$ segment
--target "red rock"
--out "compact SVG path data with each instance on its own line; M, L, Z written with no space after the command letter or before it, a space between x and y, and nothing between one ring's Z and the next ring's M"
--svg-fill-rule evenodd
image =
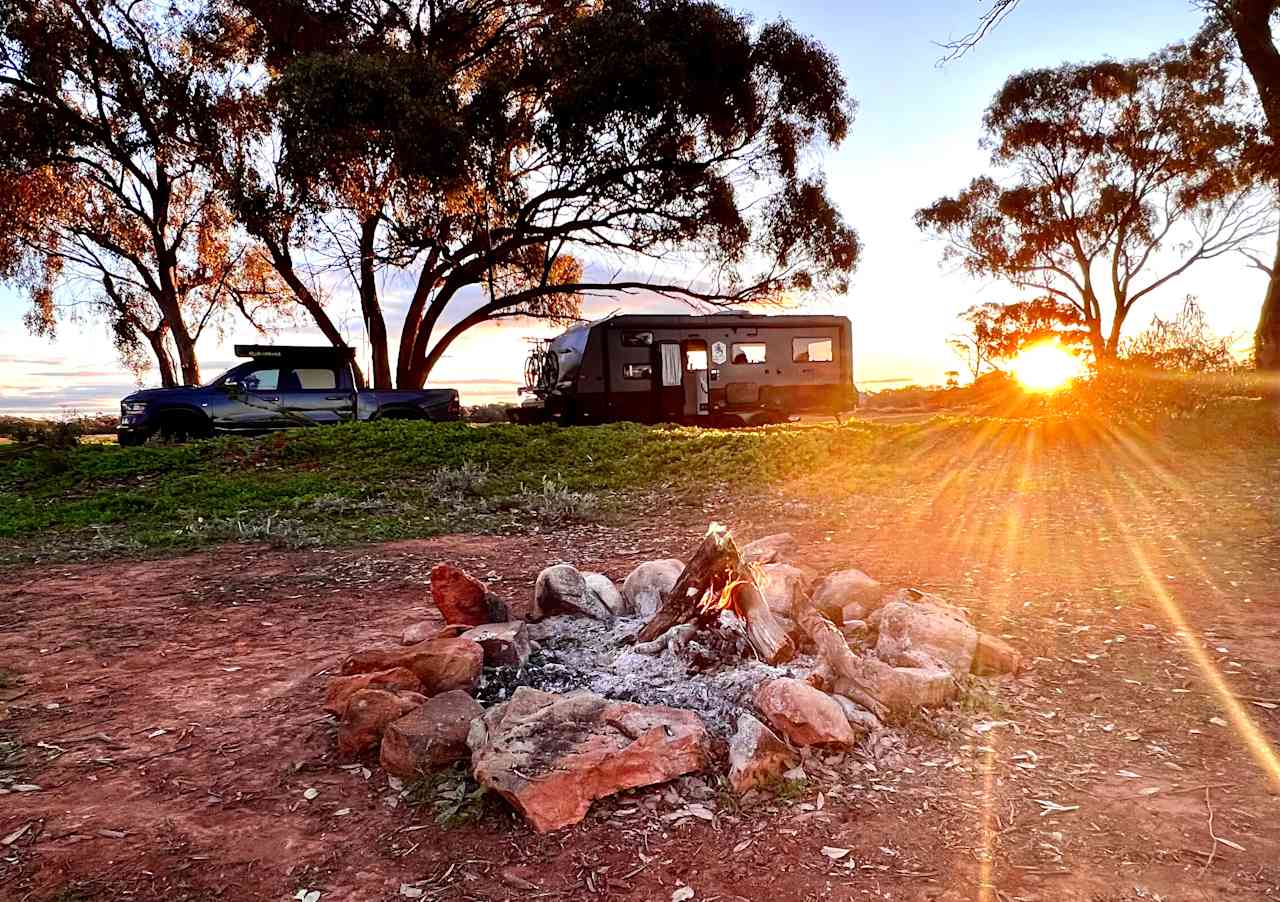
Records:
M792 533L779 533L766 536L755 540L744 545L740 548L740 557L743 562L750 563L765 564L783 562L796 551L797 541Z
M442 625L438 620L428 620L415 623L408 627L402 635L401 643L406 646L418 644L425 641L442 638L454 638L462 634L469 628L467 624L454 624Z
M878 658L896 667L930 669L941 668L955 675L967 674L971 670L978 639L977 632L969 622L964 612L937 596L907 590L875 612L870 621L879 632L875 652Z
M484 714L481 706L464 691L454 690L433 697L420 707L387 726L382 738L380 760L384 769L397 776L408 779L441 766L469 758L467 738L472 721Z
M729 743L729 782L734 791L741 794L754 787L774 781L783 773L799 763L799 756L767 727L748 713L744 712L739 715L736 731Z
M857 740L840 705L827 694L799 680L790 678L778 678L761 683L754 695L754 703L771 726L796 746L820 745L837 746L850 746Z
M696 713L682 709L617 702L586 692L560 696L520 686L507 703L493 707L473 723L468 740L476 780L507 798L537 831L544 833L577 823L585 816L593 800L627 789L663 782L703 768L708 760L706 728Z
M344 713L337 737L337 746L340 753L347 756L356 755L372 747L378 743L386 727L425 702L426 698L418 693L405 691L398 692L381 689L363 689L353 695Z
M448 563L434 565L431 571L431 589L432 599L448 624L461 624L476 626L490 622L489 608L486 599L487 591L484 584L456 566Z
M985 633L979 633L971 671L976 674L999 674L1020 672L1022 665L1022 655L1010 644L1001 638Z
M476 642L462 638L431 639L413 646L399 648L367 650L353 654L342 665L343 674L355 674L401 667L412 671L421 682L423 692L429 696L456 689L472 691L478 683L483 668L484 652Z
M352 696L361 690L369 688L420 691L423 686L414 672L402 667L396 667L387 670L334 678L329 684L323 710L340 717L344 713Z

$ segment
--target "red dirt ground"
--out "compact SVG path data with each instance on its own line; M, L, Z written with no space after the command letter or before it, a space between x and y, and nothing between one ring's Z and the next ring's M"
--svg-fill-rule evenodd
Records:
M22 567L6 572L0 594L0 669L17 676L0 685L0 739L18 742L0 776L39 789L0 796L0 899L289 899L300 890L319 890L321 900L394 900L407 883L431 900L575 899L664 900L685 884L702 900L1088 900L1280 898L1280 805L1260 766L1280 736L1280 600L1273 544L1259 539L1228 546L1175 498L1155 499L1151 518L1090 516L1087 500L1029 502L1014 493L957 511L940 490L933 499L905 498L897 509L773 502L752 507L710 502L673 513L660 527L578 527L533 538L456 536L359 548L291 552L236 545L171 559ZM435 561L454 560L511 599L526 599L539 568L562 559L621 578L637 560L685 553L715 510L746 537L789 528L804 540L799 561L821 570L857 564L890 585L921 585L946 594L1025 650L1031 668L968 696L964 704L903 726L906 752L892 768L849 755L801 796L738 810L723 797L710 799L715 821L661 819L674 805L659 788L604 801L576 828L541 837L507 814L448 831L435 825L428 808L399 802L372 757L368 776L336 759L333 724L320 710L326 675L351 650L394 641L404 626L428 615L427 573ZM1243 697L1235 717L1212 688L1211 672ZM1036 528L1058 535L1057 543L1014 541ZM823 846L851 850L838 862L822 856ZM1258 727L1251 752L1245 722Z

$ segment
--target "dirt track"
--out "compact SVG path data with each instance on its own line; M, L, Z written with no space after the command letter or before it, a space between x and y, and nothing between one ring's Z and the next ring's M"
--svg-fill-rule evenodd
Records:
M372 759L369 778L335 758L332 726L319 709L327 670L356 647L386 642L427 612L425 582L432 562L456 560L512 599L525 599L540 567L562 559L621 578L636 560L684 553L711 511L684 509L658 531L590 526L534 538L453 537L356 549L291 552L233 546L170 560L28 567L7 572L0 594L0 667L19 677L0 692L0 737L20 744L0 773L39 790L7 794L0 804L1 899L283 899L313 889L324 899L400 899L400 884L414 884L429 899L665 899L683 882L702 899L1147 899L1280 898L1280 798L1269 794L1258 761L1205 679L1205 662L1232 687L1273 753L1279 729L1280 597L1263 530L1229 545L1173 497L1140 517L1090 518L1093 501L1009 496L965 505L937 490L930 503L904 497L901 510L770 505L717 512L748 536L787 527L803 537L801 561L821 570L856 564L890 584L927 585L970 607L987 628L1011 636L1033 662L1028 673L994 686L995 702L974 702L909 725L903 767L873 771L852 755L800 797L741 812L718 796L716 822L661 820L675 806L658 790L601 802L580 827L543 838L506 815L447 832L435 826L427 809L399 803ZM820 854L824 845L851 850L837 863ZM1187 618L1191 646L1176 633L1180 616Z

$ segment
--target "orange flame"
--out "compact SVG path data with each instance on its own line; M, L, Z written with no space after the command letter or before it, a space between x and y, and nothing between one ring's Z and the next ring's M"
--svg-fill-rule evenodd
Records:
M744 579L735 579L726 583L718 594L712 588L708 588L699 602L698 607L699 613L704 614L716 613L729 609L737 610L735 604L735 594L737 587L748 582Z

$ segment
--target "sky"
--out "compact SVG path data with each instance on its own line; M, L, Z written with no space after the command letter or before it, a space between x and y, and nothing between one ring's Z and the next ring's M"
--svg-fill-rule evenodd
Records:
M853 321L855 382L867 390L908 383L940 384L949 370L964 370L945 342L958 328L957 314L975 303L1012 299L1009 287L968 276L953 263L942 264L942 245L918 232L911 219L917 209L958 190L987 169L987 153L979 147L982 113L1006 78L1017 71L1063 63L1141 56L1194 34L1202 18L1185 0L1073 0L1027 0L971 54L938 68L939 42L965 34L983 7L973 0L895 0L891 2L760 2L727 4L763 22L784 17L825 44L838 57L859 109L846 143L819 156L833 199L863 240L864 250L847 295L816 298L808 309L845 315ZM0 414L43 416L111 412L136 383L118 362L104 329L67 323L54 341L29 336L21 323L26 302L14 290L0 285ZM432 384L458 387L465 405L516 400L528 337L555 333L544 325L512 323L473 330L455 344L432 376ZM1216 331L1246 339L1256 319L1264 287L1263 276L1235 256L1199 265L1135 309L1129 330L1177 309L1188 292L1199 296ZM203 340L199 348L204 376L211 377L234 364L232 343L263 340L243 326ZM360 318L350 289L339 289L335 311L351 341L360 344ZM593 297L583 307L589 317L601 316L630 302ZM281 343L317 343L318 333L303 329L282 332L272 339ZM390 326L404 290L392 278L387 285Z

